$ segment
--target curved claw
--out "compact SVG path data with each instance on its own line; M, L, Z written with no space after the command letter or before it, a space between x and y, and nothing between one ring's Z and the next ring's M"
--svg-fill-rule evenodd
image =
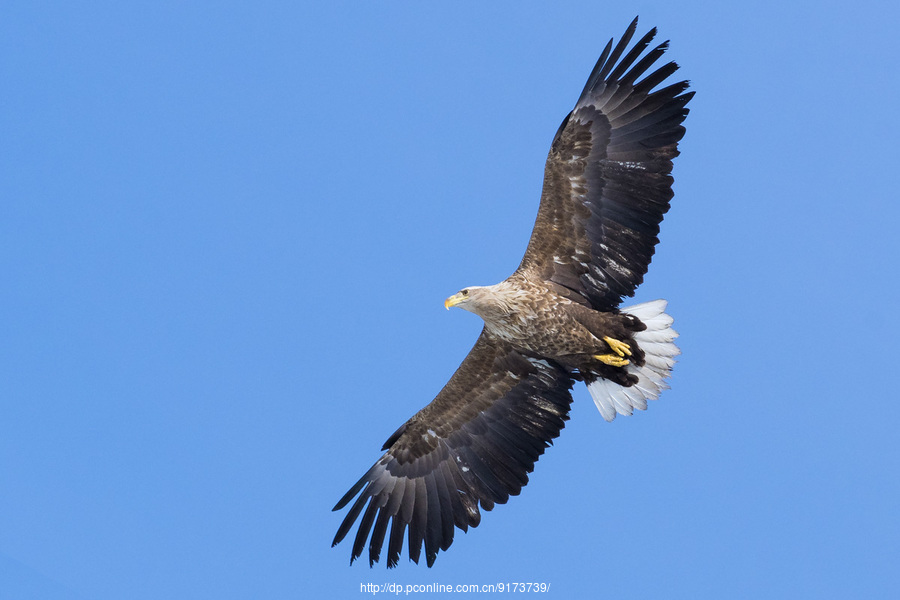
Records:
M614 354L604 354L602 355L593 355L593 359L594 358L610 366L617 367L622 367L630 364L630 361Z
M609 346L611 350L616 353L619 357L630 356L632 355L629 344L615 339L608 336L605 336L603 339Z

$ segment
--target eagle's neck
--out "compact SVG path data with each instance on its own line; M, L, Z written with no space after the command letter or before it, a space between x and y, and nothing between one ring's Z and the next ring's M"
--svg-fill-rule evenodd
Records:
M489 332L501 338L512 342L530 337L531 326L539 314L539 303L535 302L535 293L540 295L542 291L533 289L529 286L523 286L521 282L512 282L506 280L497 284L480 288L470 310L482 317Z

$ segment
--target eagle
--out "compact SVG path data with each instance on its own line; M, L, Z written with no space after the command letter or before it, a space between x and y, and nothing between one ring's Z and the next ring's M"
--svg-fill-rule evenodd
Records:
M663 85L679 67L674 61L653 67L669 47L665 41L645 53L656 35L654 27L629 48L638 25L635 18L616 45L610 39L592 71L573 110L566 116L551 143L536 222L522 262L511 276L496 285L467 287L445 300L446 309L456 306L481 316L485 325L473 348L435 399L404 423L386 440L381 458L339 500L333 510L341 510L353 501L334 538L332 547L342 541L361 517L351 551L351 565L367 547L370 566L379 561L387 537L387 567L398 565L406 537L409 559L418 564L423 546L429 568L440 551L449 549L457 528L465 532L481 523L481 509L489 511L521 492L539 457L560 433L569 417L574 382L582 380L605 421L643 409L663 391L679 351L665 299L620 308L623 297L631 297L647 271L658 241L659 226L673 196L671 172L692 92L687 81Z

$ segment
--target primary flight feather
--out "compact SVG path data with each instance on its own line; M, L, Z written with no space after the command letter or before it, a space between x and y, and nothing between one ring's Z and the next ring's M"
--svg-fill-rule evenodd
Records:
M661 86L679 68L673 61L651 69L668 48L667 41L646 52L656 34L654 28L628 49L637 27L636 18L616 45L609 41L575 105L554 137L546 163L542 195L533 233L520 266L509 278L493 286L469 286L446 300L445 307L459 306L484 318L484 328L474 347L437 397L400 427L383 445L384 454L334 506L337 511L353 502L332 543L340 543L360 519L351 552L351 563L367 549L370 565L378 561L387 539L387 565L396 567L406 540L409 558L418 563L423 546L428 566L433 564L439 551L449 549L456 530L478 526L482 513L520 493L537 460L568 420L573 382L583 380L603 417L609 422L618 414L629 415L660 395L679 351L663 299L620 309L622 298L632 296L646 273L658 239L659 226L673 196L671 172L691 96L686 81Z

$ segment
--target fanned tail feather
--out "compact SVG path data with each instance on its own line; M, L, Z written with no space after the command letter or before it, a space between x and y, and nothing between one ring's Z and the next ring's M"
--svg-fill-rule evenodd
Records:
M661 299L620 309L624 313L631 314L639 319L647 326L645 330L634 334L634 340L645 353L645 364L641 366L630 364L625 367L630 374L637 376L638 382L630 387L625 387L601 378L589 383L587 387L595 404L606 421L612 421L618 414L631 415L634 409L647 410L647 400L657 400L661 392L669 387L665 380L668 378L675 363L674 359L680 352L674 341L678 334L671 326L674 319L664 312L668 302Z

